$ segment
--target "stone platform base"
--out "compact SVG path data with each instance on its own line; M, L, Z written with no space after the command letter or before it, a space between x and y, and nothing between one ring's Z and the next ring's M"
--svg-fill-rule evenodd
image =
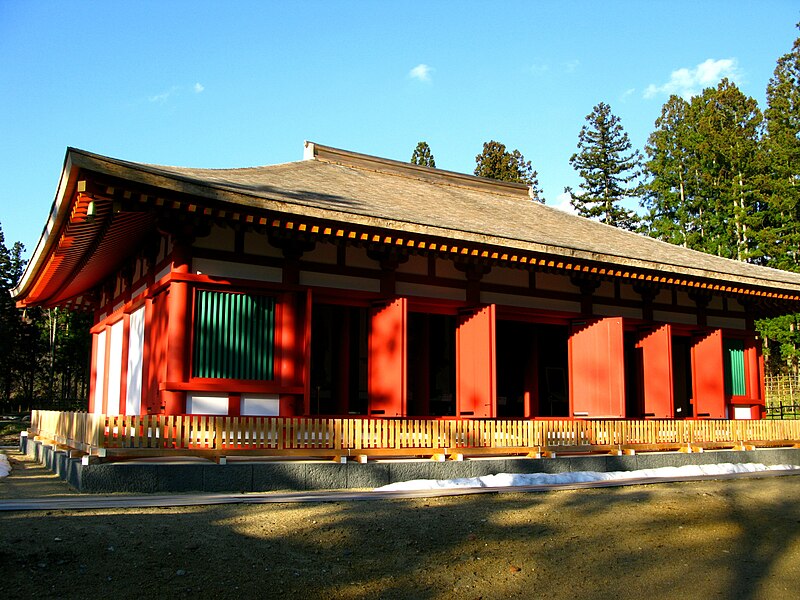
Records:
M662 452L642 453L631 456L585 455L535 459L520 457L493 457L440 462L415 459L378 460L365 463L300 460L283 460L272 458L229 458L226 464L218 464L205 459L145 459L82 465L81 458L70 458L67 453L29 438L24 433L20 438L20 452L43 464L80 492L106 494L118 492L143 494L148 493L213 492L219 493L356 489L369 489L392 483L416 479L448 479L474 477L500 473L556 473L582 471L624 471L693 464L736 463L789 464L800 465L800 448L773 448L748 451L716 450L699 453Z

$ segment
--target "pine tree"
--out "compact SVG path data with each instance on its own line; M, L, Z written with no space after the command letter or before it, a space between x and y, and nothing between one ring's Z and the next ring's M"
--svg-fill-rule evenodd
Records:
M702 212L698 215L702 238L696 248L715 255L740 260L757 259L756 239L753 232L761 216L762 198L757 185L761 169L760 148L762 116L755 100L746 96L729 80L723 79L716 88L707 88L703 94L692 99L690 113L695 135L694 148L699 165L697 171L698 201Z
M571 202L581 216L598 219L603 223L630 230L635 228L637 220L635 213L623 207L620 202L639 195L638 180L641 168L641 158L638 150L631 151L632 145L617 116L613 115L609 105L600 102L586 118L587 124L582 127L579 134L578 151L570 159L570 163L583 179L578 193L572 194L572 189L566 188L572 195Z
M426 141L420 141L417 145L413 153L410 161L412 164L434 168L436 167L435 160L430 148Z
M533 169L530 161L526 161L521 152L516 149L509 153L503 143L493 141L483 143L483 152L476 156L476 167L473 173L477 176L515 183L523 183L528 185L530 189L530 195L533 200L544 203L544 198L538 182L538 172Z
M765 218L757 232L759 245L768 266L800 272L800 37L795 40L791 51L780 57L766 91L767 107L764 112L766 131L763 146L767 168L761 186L765 191L767 208ZM764 342L768 368L772 372L787 368L797 373L800 363L800 315L795 314L757 321L756 327Z
M696 219L697 211L694 178L697 169L696 158L692 144L692 133L689 121L689 103L680 97L673 94L663 106L661 116L655 121L656 129L649 137L645 150L649 160L644 164L649 180L643 189L642 206L649 210L644 222L644 231L651 236L678 245L694 248L696 243Z
M0 400L5 402L9 401L14 388L18 354L24 325L21 319L21 315L10 295L10 290L14 288L21 276L25 265L22 255L25 247L17 241L10 249L6 247L4 235L0 225L0 341Z
M768 218L759 231L759 241L768 264L773 267L800 272L800 37L794 41L792 50L778 59L774 74L769 83L766 91L767 105L764 115L766 122L766 135L764 141L765 159L768 165L768 175L763 186L767 193Z

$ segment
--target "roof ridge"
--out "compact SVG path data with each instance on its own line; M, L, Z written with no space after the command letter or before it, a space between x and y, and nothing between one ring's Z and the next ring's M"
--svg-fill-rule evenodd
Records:
M345 150L323 145L310 141L304 141L304 160L317 160L323 162L411 178L428 182L493 192L499 194L518 197L523 195L530 200L530 189L527 184L507 182L430 167Z

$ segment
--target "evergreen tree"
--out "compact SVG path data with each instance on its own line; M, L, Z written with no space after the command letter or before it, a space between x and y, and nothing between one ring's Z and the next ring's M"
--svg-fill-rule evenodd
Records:
M673 95L665 105L646 146L648 160L645 167L649 180L645 186L643 204L648 210L644 230L652 236L698 250L734 259L761 262L756 233L764 217L764 201L759 182L764 170L762 153L760 147L762 117L755 101L741 93L733 83L724 78L716 88L708 88L689 103Z
M794 41L792 50L778 59L774 74L769 83L766 91L767 105L764 115L766 122L766 135L764 141L765 159L768 165L768 173L763 186L767 195L768 212L766 221L759 230L760 245L767 262L770 266L787 270L800 271L800 37Z
M760 248L768 265L786 270L800 271L800 37L795 40L791 51L778 59L775 70L766 90L767 106L764 112L767 131L762 144L767 168L761 186L765 191L767 208L764 220L757 232ZM757 321L756 326L764 342L768 370L775 372L787 368L796 373L800 364L800 315L795 314Z
M417 145L413 153L410 161L412 164L434 168L436 167L435 160L430 148L426 141L420 141Z
M656 129L649 137L645 150L649 160L644 164L649 180L643 189L642 206L648 209L643 228L648 235L683 247L695 247L697 210L694 180L697 169L696 157L692 145L692 133L689 121L689 103L680 97L673 94L663 106L661 116L655 121Z
M0 341L0 398L4 403L9 401L15 388L20 343L24 328L20 313L10 295L10 290L14 288L19 280L24 270L25 262L22 257L24 246L17 241L10 249L6 247L4 235L0 225Z
M698 164L696 180L698 197L698 215L700 239L694 247L705 252L739 260L757 259L756 239L752 233L761 216L762 198L757 185L762 168L760 154L762 116L755 100L746 96L730 81L723 79L716 88L707 88L702 95L692 98L690 113L695 138L692 143Z
M632 150L632 145L617 116L613 115L609 105L600 102L586 118L587 124L582 127L579 134L578 151L570 159L570 163L583 179L579 192L573 195L571 188L566 190L573 196L571 202L581 216L598 219L603 223L630 230L634 229L637 221L635 213L623 207L620 202L639 195L638 180L641 168L641 158L638 150Z
M504 144L492 140L484 143L482 153L476 156L476 167L474 171L475 175L482 177L515 183L523 183L529 186L531 199L545 203L538 181L538 173L532 167L530 161L526 161L521 152L516 149L509 153Z

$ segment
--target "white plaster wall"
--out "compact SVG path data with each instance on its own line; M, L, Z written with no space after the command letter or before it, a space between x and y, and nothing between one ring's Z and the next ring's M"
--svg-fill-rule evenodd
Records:
M396 291L398 295L403 296L423 297L461 301L466 301L466 292L462 289L437 286L422 284L416 284L404 282L396 282Z
M280 403L278 394L244 394L241 396L240 413L244 416L279 416L280 412Z
M481 292L480 299L482 303L528 308L559 311L570 313L580 313L580 303L576 302L516 295L495 293L491 292Z
M641 309L632 307L624 307L599 304L595 303L593 306L593 314L600 316L619 316L636 319L643 319L643 313Z
M318 243L313 250L303 255L302 260L305 261L327 264L337 264L337 248L335 245L326 243Z
M730 317L721 317L709 316L707 318L707 322L710 327L719 328L725 328L743 330L746 328L746 323L745 319Z
M751 410L750 406L737 406L733 405L733 419L744 419L748 420L752 419Z
M126 415L141 415L142 383L142 374L144 339L144 306L130 314L129 339L127 368Z
M108 396L106 414L111 415L118 415L120 411L121 380L124 321L120 320L110 327L109 349L108 380L108 388L107 392Z
M413 255L409 257L408 261L399 265L397 269L397 273L405 273L421 275L428 275L428 260L426 256Z
M356 267L374 269L379 269L379 266L377 262L369 257L365 248L347 246L345 252L345 264L349 267Z
M299 279L301 285L345 289L360 291L378 292L380 289L380 281L377 279L372 279L324 273L301 271Z
M693 325L697 325L697 320L695 314L679 313L653 310L653 318L655 322L674 323Z
M228 415L228 398L227 394L201 393L189 393L187 396L186 410L187 414L214 415Z
M465 280L465 274L457 269L453 261L444 259L437 258L435 264L435 274L439 277L461 280Z
M209 235L195 240L194 246L200 248L228 251L233 252L235 247L235 231L230 228L224 228L216 225L213 226Z
M272 282L282 282L282 269L276 267L272 267L207 259L195 259L191 262L195 273L215 277L224 277Z
M639 293L634 290L633 285L629 284L620 284L620 298L628 300L641 301L642 297Z
M692 308L696 307L696 303L690 298L688 292L682 291L678 291L676 295L677 297L677 302L678 306Z
M486 283L504 285L527 288L529 284L529 274L527 270L494 267L490 272L483 277L481 281Z
M253 232L245 232L244 237L244 253L249 254L281 258L283 255L281 250L273 246L269 243L266 235Z
M94 414L102 414L105 391L104 387L105 375L105 363L106 331L104 330L95 336L95 360L96 370L94 402Z
M155 279L156 283L162 279L167 276L171 272L171 268L169 264L156 274Z
M543 272L537 272L535 276L537 289L566 292L571 293L576 293L577 289L566 276Z
M612 298L615 296L615 287L613 282L607 281L602 281L597 289L594 293L595 296L605 297Z

